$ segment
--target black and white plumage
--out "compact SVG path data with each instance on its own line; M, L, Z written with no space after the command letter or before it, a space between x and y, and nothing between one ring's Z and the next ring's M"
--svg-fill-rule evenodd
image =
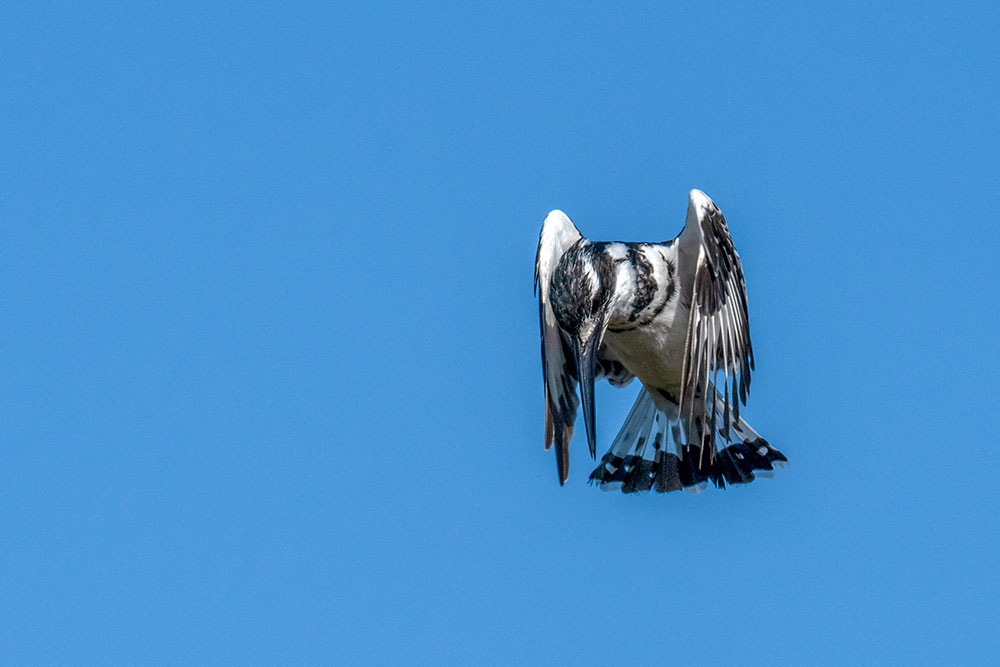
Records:
M546 406L545 449L554 443L560 484L568 479L568 450L578 406L582 402L590 455L596 459L594 400L594 381L603 377L621 387L637 377L644 386L613 444L589 478L604 488L621 487L622 491L700 489L710 480L718 486L749 481L788 460L756 433L739 415L739 403L746 403L753 363L744 275L722 211L701 190L691 190L685 226L677 238L665 243L592 242L583 237L564 212L553 210L544 221L536 257L535 284L538 293Z

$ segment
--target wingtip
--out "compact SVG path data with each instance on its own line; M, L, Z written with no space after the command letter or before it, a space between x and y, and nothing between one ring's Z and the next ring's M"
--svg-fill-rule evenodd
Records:
M568 451L564 447L562 451L557 451L556 455L557 457L557 475L559 480L560 486L563 486L568 479L569 471Z
M557 462L557 472L561 487L568 480L569 470L569 444L572 437L572 425L562 427L562 438L556 437L555 446L555 451ZM556 436L560 435L557 430Z

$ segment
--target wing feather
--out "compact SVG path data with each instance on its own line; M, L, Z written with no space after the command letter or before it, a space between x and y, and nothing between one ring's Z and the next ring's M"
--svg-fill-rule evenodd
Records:
M549 300L550 280L563 254L583 237L563 211L553 210L546 217L541 231L536 255L535 276L535 288L539 298L539 314L542 362L546 401L546 418L545 441L546 450L555 444L558 472L561 485L567 480L569 467L568 448L578 407L576 370L569 344L565 336L559 328Z
M712 200L699 190L691 190L687 220L679 239L682 249L696 260L691 296L691 305L682 374L681 408L692 417L696 414L695 401L714 394L721 372L726 399L721 429L727 438L732 421L739 421L739 402L746 403L753 363L744 275L739 258L722 213ZM716 410L713 404L712 415L707 415L712 425L710 441L714 452L716 425ZM732 374L732 415L729 409L730 374Z

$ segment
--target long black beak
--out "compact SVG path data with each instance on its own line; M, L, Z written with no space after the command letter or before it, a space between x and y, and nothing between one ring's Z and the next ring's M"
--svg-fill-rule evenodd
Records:
M597 355L601 337L600 332L596 332L584 343L577 342L575 347L577 367L583 411L590 453L592 458L596 458L596 440L594 394L594 383Z

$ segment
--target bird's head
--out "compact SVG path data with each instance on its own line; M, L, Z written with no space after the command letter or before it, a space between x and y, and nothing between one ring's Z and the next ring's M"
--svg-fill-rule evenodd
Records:
M570 339L575 359L589 446L592 456L596 453L594 402L594 382L598 352L608 325L615 285L615 262L597 245L581 242L564 253L551 279L550 300L559 327Z

